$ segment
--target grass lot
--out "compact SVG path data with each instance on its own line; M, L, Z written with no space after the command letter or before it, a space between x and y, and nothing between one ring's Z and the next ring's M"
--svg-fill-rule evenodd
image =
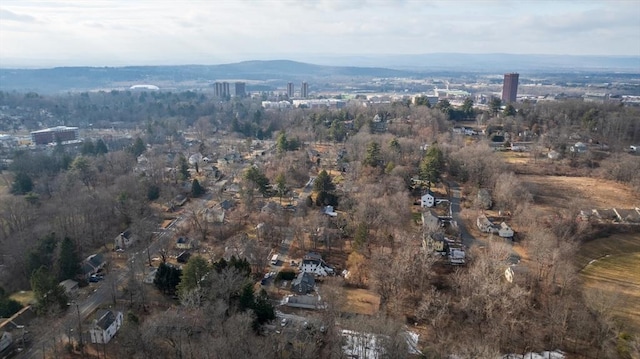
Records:
M586 287L591 288L600 288L616 296L619 301L616 311L619 317L638 332L640 332L640 233L633 234L618 234L584 243L577 256L577 262L580 267L584 267L580 273Z
M521 175L517 177L530 189L537 206L547 209L554 214L558 208L566 208L572 204L577 205L580 209L607 208L632 208L640 204L640 194L635 192L623 184L607 180L585 177L550 176L534 175Z
M372 315L378 312L380 304L380 298L378 295L371 291L363 289L349 288L344 288L345 296L346 300L343 309L344 312Z
M34 295L32 291L20 291L10 295L10 299L13 299L19 302L23 305L25 306L35 302L35 300Z

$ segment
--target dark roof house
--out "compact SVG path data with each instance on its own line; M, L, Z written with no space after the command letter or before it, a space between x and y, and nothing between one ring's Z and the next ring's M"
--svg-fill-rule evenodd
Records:
M307 294L313 291L315 287L315 281L314 276L310 273L305 272L301 272L292 282L292 290L300 294Z

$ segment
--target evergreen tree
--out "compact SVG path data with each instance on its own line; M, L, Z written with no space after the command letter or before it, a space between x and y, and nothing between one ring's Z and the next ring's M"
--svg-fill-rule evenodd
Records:
M186 180L190 178L189 167L187 160L184 155L180 154L178 158L178 170L179 176L181 180Z
M81 154L85 156L91 155L95 155L96 152L95 147L91 139L85 139L81 148Z
M275 180L276 184L277 191L280 199L280 205L282 202L282 198L286 192L287 190L286 183L286 179L284 173L279 173Z
M191 192L193 197L198 197L204 194L205 190L200 184L198 180L197 179L193 179L192 183Z
M269 181L265 175L255 166L251 166L244 172L244 178L249 181L255 184L261 194L266 197L269 193L269 185L270 187Z
M498 113L500 109L501 105L501 99L497 97L492 97L490 101L489 102L489 109L493 116L496 116Z
M186 265L184 266L177 289L179 293L184 294L194 289L201 287L204 280L206 280L206 276L211 270L206 260L200 256L195 256L190 258Z
M95 154L98 155L103 155L108 153L108 149L105 143L102 139L98 139L95 146Z
M30 277L31 288L37 301L37 311L40 313L45 313L49 312L53 309L56 309L56 304L58 309L62 309L66 308L68 300L64 287L60 286L50 270L44 267L41 267L33 272Z
M373 142L368 143L366 156L363 161L363 165L372 167L376 167L382 163L381 153L380 146L377 142Z
M137 137L134 143L130 149L130 151L136 158L146 151L146 148L144 143L140 137Z
M335 185L333 183L331 178L328 174L326 170L322 170L318 175L315 180L314 183L314 191L318 192L319 193L326 192L330 192L334 190L335 189Z
M506 105L503 111L503 115L507 117L511 116L512 117L516 115L516 110L513 105L509 103L509 104Z
M464 115L464 116L468 118L473 116L474 111L473 106L473 101L470 97L466 97L464 101L462 107L462 111Z
M278 135L276 141L276 146L277 150L279 153L283 153L287 151L288 149L288 142L287 137L284 131L282 130L281 130Z
M154 284L162 293L169 294L173 294L176 292L176 288L180 282L182 271L179 269L165 263L161 263L156 272L154 279Z
M438 146L434 144L433 146L430 146L428 150L420 164L420 179L428 183L428 187L430 187L431 183L435 183L439 180L444 167L444 158L442 153Z
M11 187L11 194L22 195L32 191L33 187L33 182L30 176L23 172L18 172L13 183Z
M80 264L81 260L74 242L69 237L65 237L61 243L57 262L58 268L58 279L61 281L67 279L74 279L80 272Z

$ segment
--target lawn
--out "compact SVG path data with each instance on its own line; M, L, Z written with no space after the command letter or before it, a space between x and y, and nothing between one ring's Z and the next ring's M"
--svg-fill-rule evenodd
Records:
M22 291L14 293L9 297L19 302L23 305L25 306L35 302L34 295L32 291Z

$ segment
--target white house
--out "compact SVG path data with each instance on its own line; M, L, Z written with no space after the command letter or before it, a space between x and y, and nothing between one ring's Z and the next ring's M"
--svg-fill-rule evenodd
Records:
M192 249L193 246L192 239L185 237L179 237L176 241L176 248L179 249L187 250Z
M433 207L436 203L436 201L434 193L430 191L426 191L428 192L421 196L421 207Z
M90 331L91 341L92 343L105 344L109 342L115 335L122 325L123 321L123 316L122 312L113 312L109 310L100 310L97 314L98 319L94 321L94 326Z
M513 237L514 233L514 232L510 226L509 226L504 222L503 221L500 225L500 227L498 230L498 235L501 237L505 238L509 238Z
M125 249L129 247L135 242L136 238L136 236L132 234L130 230L125 230L127 231L122 232L117 236L115 237L114 242L115 247L118 248Z
M300 264L300 271L302 272L314 274L319 276L323 276L332 275L334 272L333 268L332 268L326 264L319 253L311 252L304 256L302 261Z

